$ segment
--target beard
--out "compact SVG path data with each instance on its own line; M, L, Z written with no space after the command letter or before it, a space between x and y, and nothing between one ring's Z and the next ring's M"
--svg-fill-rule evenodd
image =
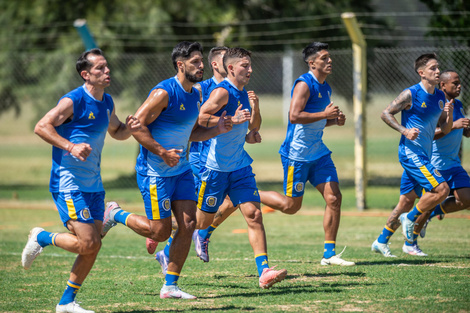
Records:
M185 78L191 82L194 83L201 82L203 80L203 76L199 77L195 75L192 75L188 73L185 73Z

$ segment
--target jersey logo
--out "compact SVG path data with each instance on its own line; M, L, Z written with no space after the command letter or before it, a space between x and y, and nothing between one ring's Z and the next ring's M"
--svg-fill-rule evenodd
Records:
M440 99L438 103L441 110L445 109L444 108L444 102L441 100Z
M90 212L88 208L84 208L81 212L81 218L85 220L91 219L90 218Z
M267 265L268 264L267 260L264 260L261 265Z
M295 187L295 191L297 192L301 192L304 188L304 184L301 182L300 182L296 184Z
M215 207L215 206L217 202L217 197L211 196L209 196L206 200L206 204L210 207Z
M169 211L171 207L171 204L170 199L167 199L163 200L163 207L165 211Z
M318 98L322 98L322 96L320 92L319 91Z
M184 104L181 104L180 106L180 110L184 111L185 109Z
M94 113L92 112L91 111L88 117L88 119L95 119Z
M423 103L421 105L422 108L427 108L427 106L423 100Z
M442 177L441 173L436 169L434 169L434 174L439 177Z
M258 196L258 192L256 189L253 194L254 196Z
M201 104L199 100L197 103L198 112L199 111L200 111Z

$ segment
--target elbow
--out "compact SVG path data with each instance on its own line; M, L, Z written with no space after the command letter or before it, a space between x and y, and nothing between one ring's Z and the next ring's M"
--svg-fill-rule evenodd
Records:
M300 123L300 119L298 115L294 114L289 114L289 120L291 124L298 124Z
M41 136L42 132L42 131L44 127L41 122L39 122L35 125L34 132L35 134L39 136Z

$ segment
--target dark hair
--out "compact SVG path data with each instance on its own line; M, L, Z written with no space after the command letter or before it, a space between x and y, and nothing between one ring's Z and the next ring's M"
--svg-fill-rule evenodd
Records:
M81 72L84 70L88 71L93 65L88 59L88 55L92 54L93 55L98 55L103 56L103 53L101 49L97 48L94 48L89 50L82 53L78 59L76 63L76 69L79 75L81 76Z
M424 54L420 56L415 60L414 67L416 73L418 73L418 70L427 64L431 59L437 60L437 55L434 53L430 53L428 54Z
M317 42L313 42L303 49L302 53L304 62L308 64L308 60L310 56L314 55L320 51L323 50L328 50L328 46L329 47L327 43Z
M251 57L251 51L238 47L234 47L236 48L228 48L227 52L224 54L223 61L223 65L226 72L228 72L227 63L228 65L229 60L234 59L240 59L246 57Z
M202 55L203 49L201 44L197 42L192 42L184 41L179 43L178 43L174 48L172 52L172 61L175 69L177 70L177 61L182 60L186 60L190 58L191 53L195 51L199 51Z
M214 57L221 55L224 50L225 52L230 48L223 46L216 46L218 47L213 47L210 51L208 56L208 60L210 68L212 69L212 64L211 64Z

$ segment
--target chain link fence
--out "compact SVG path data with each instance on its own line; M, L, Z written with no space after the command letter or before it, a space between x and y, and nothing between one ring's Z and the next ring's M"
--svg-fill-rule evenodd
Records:
M48 53L18 53L0 53L0 62L4 70L0 72L0 94L5 101L13 101L18 104L34 103L37 118L33 119L33 124L57 102L61 96L83 83L75 70L76 55L65 55L54 52ZM463 88L470 85L470 47L414 47L412 48L376 48L368 50L368 100L386 95L390 102L403 89L418 82L419 78L413 69L414 60L423 53L436 52L439 57L441 70L454 69L460 74ZM160 54L106 54L112 74L112 84L107 90L115 100L119 98L119 106L133 113L145 99L150 89L161 81L175 75L170 53ZM282 99L284 87L289 93L294 79L306 71L306 66L302 59L300 51L292 53L284 52L269 52L258 53L254 50L252 58L254 73L248 87L260 96L267 95ZM348 49L338 50L330 49L334 66L334 74L327 78L335 96L351 100L353 93L352 78L352 50ZM119 182L107 182L108 186L136 186L131 169ZM470 100L464 89L460 98L465 105ZM283 60L287 57L291 59L290 68L283 67ZM286 85L282 80L286 77L293 77L292 83ZM206 66L205 78L211 77L210 68ZM346 101L352 104L352 100ZM278 104L282 105L281 99ZM281 115L279 121L283 120Z

